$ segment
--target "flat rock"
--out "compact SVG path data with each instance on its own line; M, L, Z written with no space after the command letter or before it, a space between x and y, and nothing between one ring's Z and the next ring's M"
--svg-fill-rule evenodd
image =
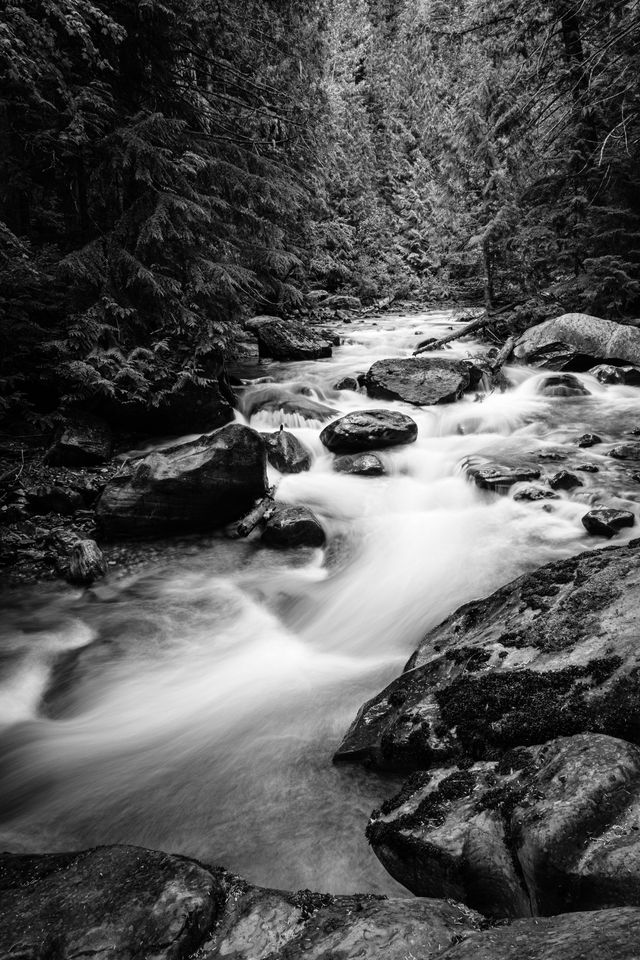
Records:
M293 434L285 430L281 430L270 434L266 433L261 434L266 444L268 461L278 470L283 473L299 473L310 469L312 461L312 455L308 448Z
M609 451L609 455L615 459L626 460L640 460L640 442L628 442L617 445Z
M329 424L320 435L321 442L331 451L337 453L356 453L409 443L416 441L418 428L414 420L407 415L394 411L382 409L358 411L348 414Z
M540 395L548 397L568 397L585 396L590 395L590 391L584 386L579 379L571 374L559 374L546 377L539 383L537 392Z
M584 314L569 313L533 326L522 335L514 347L514 356L525 362L557 370L587 370L602 361L613 361L617 363L640 364L640 329Z
M469 366L462 361L424 357L411 357L380 360L373 364L366 374L365 385L369 396L378 399L400 400L417 405L428 405L454 402L460 398L465 390L470 386L470 375Z
M320 334L306 327L299 321L284 320L276 317L256 317L244 324L248 330L257 337L260 357L284 361L317 359L332 357L332 344Z
M148 537L199 530L208 530L228 524L248 512L255 501L267 493L265 443L257 432L245 426L233 423L191 442L153 452L146 456L129 462L107 484L97 504L97 515L105 536L110 538L131 537Z
M640 749L623 741L594 733L555 740L541 746L514 749L497 762L478 762L469 767L437 769L414 777L372 817L366 832L375 851L389 872L418 896L451 897L495 918L547 915L570 911L640 904Z
M494 760L511 747L543 743L556 737L594 731L640 743L640 648L637 643L637 611L640 598L640 566L635 545L589 552L547 565L508 584L485 599L464 605L426 636L400 676L361 709L336 754L336 759L370 763L382 769L400 770L427 769L460 758Z
M102 960L144 958L151 960L175 960L196 956L202 960L297 960L302 956L311 960L381 960L405 960L409 956L432 957L459 941L461 936L481 929L482 918L464 906L439 900L387 899L364 895L335 896L307 891L292 893L255 887L222 869L208 867L182 857L136 847L112 846L77 853L30 856L0 854L0 890L3 896L0 917L0 960L71 959L86 955Z
M516 483L530 481L539 479L542 471L536 466L529 464L502 464L489 462L479 463L475 460L468 463L465 467L466 475L480 488L497 492L505 492Z
M113 434L105 420L87 415L74 415L60 428L51 446L45 455L45 462L55 465L78 467L98 465L107 461L113 453Z
M325 545L326 535L320 522L314 513L306 507L296 506L277 505L275 511L268 520L262 536L262 541L267 545L273 547L289 547L300 546L319 547Z
M632 512L611 508L597 508L590 511L581 518L582 523L589 534L611 538L622 529L626 527L632 527L635 523L635 516Z
M357 455L346 455L336 458L333 465L337 472L368 477L375 476L380 476L385 474L385 468L383 463L375 454L369 453Z

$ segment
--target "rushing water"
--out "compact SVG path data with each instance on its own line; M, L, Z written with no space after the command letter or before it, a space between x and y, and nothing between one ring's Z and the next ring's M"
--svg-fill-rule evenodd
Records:
M586 373L578 376L591 392L586 398L547 398L537 393L544 374L521 366L508 369L514 388L434 409L388 404L332 387L340 377L363 371L377 358L410 355L419 333L442 333L455 321L452 313L434 312L414 317L393 317L343 327L347 342L327 361L260 365L261 381L246 386L241 406L257 429L276 429L283 421L315 454L311 471L279 478L278 499L310 506L320 516L329 536L328 549L277 552L263 548L255 538L240 542L218 536L176 542L132 574L112 577L87 591L45 585L9 594L0 632L0 839L3 849L45 851L114 842L138 843L221 863L258 883L292 888L393 893L400 890L369 851L363 832L370 811L395 785L359 768L332 766L331 756L359 706L397 674L423 633L460 605L543 563L603 543L587 537L580 521L587 505L600 501L636 510L640 488L628 466L604 457L605 447L578 451L573 441L583 432L596 432L605 439L628 438L640 421L640 389L602 386ZM292 395L329 404L341 412L385 405L408 412L419 424L418 442L383 453L388 476L365 479L336 473L318 438L321 426L277 407ZM560 469L553 456L569 449L572 465L596 464L599 473L580 473L585 485L553 502L528 503L480 491L466 479L462 467L469 458L543 455L544 470ZM467 342L455 344L447 356L465 356L480 350ZM254 411L263 399L271 397L270 411Z

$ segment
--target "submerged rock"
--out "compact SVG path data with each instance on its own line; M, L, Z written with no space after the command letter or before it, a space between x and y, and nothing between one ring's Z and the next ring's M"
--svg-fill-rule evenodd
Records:
M262 412L296 418L303 422L308 421L326 422L338 414L338 410L304 394L287 391L276 385L270 385L253 390L241 399L241 410L249 419Z
M516 465L491 463L481 464L472 461L466 466L465 471L468 477L480 488L503 493L516 483L540 479L541 473L540 468L527 464Z
M306 507L296 506L277 505L275 511L268 520L262 536L262 541L270 547L289 547L300 546L319 547L324 545L326 537L323 527L314 513Z
M385 474L385 468L383 463L375 454L369 453L357 455L347 455L336 458L334 462L334 469L338 472L371 477L372 476L380 476Z
M126 463L121 471L109 481L97 504L97 515L106 537L149 537L198 530L204 531L225 525L242 516L267 492L265 444L259 434L250 428L234 423L191 442L153 452L142 458Z
M486 598L463 606L427 635L400 677L363 706L337 752L336 760L365 761L383 769L407 770L429 768L462 756L476 761L494 759L513 746L543 743L555 737L593 731L640 743L640 648L637 643L637 610L640 593L640 566L636 547L625 547L589 552L545 566L510 583Z
M597 508L590 511L581 518L582 523L589 534L611 538L623 528L632 526L636 523L634 513L613 508Z
M320 334L306 327L298 321L283 320L277 317L262 316L253 318L245 324L246 328L257 337L260 357L284 361L317 359L332 357L332 344Z
M398 794L373 815L366 833L377 855L394 878L419 896L451 897L495 918L547 915L565 911L640 904L640 749L615 738L595 734L556 739L542 746L514 749L497 762L478 762L469 767L431 770L408 781Z
M312 455L308 448L293 434L282 429L272 434L262 434L266 444L268 461L279 471L285 473L298 473L311 469Z
M337 453L354 453L372 450L414 442L417 437L418 426L413 419L404 414L394 411L381 409L357 411L344 416L326 426L320 435L321 442L331 451Z
M514 355L525 362L557 370L588 370L600 361L613 361L617 363L640 364L640 329L584 314L568 313L536 325L527 330L515 344Z
M417 405L426 405L448 403L458 400L470 385L470 367L462 361L427 357L411 357L380 360L372 365L365 377L365 385L369 396L378 399L400 400Z
M590 395L590 391L574 376L570 374L557 375L545 377L538 386L538 393L543 396L552 397L566 397L585 396Z

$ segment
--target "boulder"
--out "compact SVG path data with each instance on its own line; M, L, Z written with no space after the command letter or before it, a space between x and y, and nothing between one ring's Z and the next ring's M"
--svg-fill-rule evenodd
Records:
M592 368L588 372L595 377L599 382L607 384L620 384L636 386L640 385L640 368L633 366L618 366L602 364Z
M357 380L353 377L347 376L338 381L334 385L334 389L344 391L358 391L358 384Z
M310 469L312 458L312 454L304 444L293 434L281 428L278 432L270 433L263 433L261 437L265 440L268 459L272 466L283 473L299 473Z
M99 418L86 415L73 415L59 430L51 446L45 455L45 463L75 467L91 466L103 463L109 459L113 452L113 435L107 423Z
M280 318L261 316L252 319L245 324L246 328L257 337L260 357L284 361L299 360L308 360L331 357L332 353L332 344L318 333L305 327L298 321L284 320Z
M596 445L602 442L601 438L599 436L592 434L584 434L575 441L577 446L581 448L588 448Z
M366 832L375 852L392 876L418 896L454 898L494 918L549 915L570 911L640 904L640 749L623 741L602 735L590 734L558 739L541 746L513 749L498 762L480 762L467 767L438 769L415 776L372 817Z
M412 357L380 360L373 364L366 374L365 385L369 396L378 399L400 400L417 405L428 405L454 402L460 398L465 390L470 386L470 367L462 361L429 357Z
M561 374L545 377L538 385L537 391L539 395L550 397L566 397L585 396L590 395L590 391L574 376L570 374Z
M122 470L108 482L98 502L97 515L105 536L112 538L129 537L151 537L193 531L208 530L225 525L239 518L251 508L255 500L264 496L267 492L265 444L259 434L250 428L234 423L187 443L164 449L124 464Z
M582 523L589 534L611 538L623 528L633 526L636 518L632 512L611 508L597 508L590 511L581 518Z
M640 442L628 442L617 445L609 451L609 455L615 459L626 460L640 460Z
M261 539L267 546L282 548L299 546L320 547L324 545L326 536L323 528L315 514L307 507L295 506L277 505L275 510L268 520Z
M550 477L548 481L550 487L554 490L569 490L574 488L583 486L583 482L573 474L566 470L561 470Z
M336 310L357 310L361 309L362 305L361 301L358 297L344 294L333 294L324 298L321 303L321 307Z
M538 467L525 463L518 464L482 463L475 459L464 466L468 477L480 488L497 492L505 492L516 483L540 479L541 472Z
M514 347L514 355L522 361L552 369L563 370L585 371L602 361L610 361L620 364L640 364L640 329L584 314L568 313L533 326L522 335Z
M466 604L427 634L400 677L363 706L337 752L336 759L371 763L384 770L426 769L460 759L493 760L514 746L544 743L552 738L592 731L640 743L640 648L637 643L637 611L640 594L640 566L635 545L584 553L551 563L506 585L487 598Z
M368 453L357 455L345 455L337 458L334 462L334 469L338 472L369 477L374 476L380 476L385 474L385 468L383 462L374 454Z
M320 441L333 453L356 453L414 442L417 437L418 428L414 420L405 414L384 409L358 411L348 414L329 424L320 434Z
M89 585L107 574L107 565L103 555L95 540L89 539L79 540L73 547L69 559L67 574L67 579L72 583L80 585Z
M408 956L432 957L482 926L482 918L462 905L426 899L388 899L367 895L336 896L308 891L288 892L255 887L218 867L208 867L187 858L136 847L115 846L74 853L27 856L0 854L0 889L3 895L0 916L0 958L71 960L84 954L100 960L143 958L170 960L196 956L204 960L294 960L303 956L309 960L381 960L407 960Z

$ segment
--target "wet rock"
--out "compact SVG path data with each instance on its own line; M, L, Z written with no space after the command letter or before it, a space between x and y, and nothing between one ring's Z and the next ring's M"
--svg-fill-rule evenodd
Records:
M348 414L329 424L320 434L320 441L331 451L337 453L356 453L414 442L417 437L417 425L413 419L404 414L394 411L382 409L358 411Z
M640 369L634 366L618 366L602 364L590 369L589 373L596 377L599 382L607 384L620 384L636 386L640 385Z
M610 910L572 913L551 918L525 919L519 920L510 925L492 928L480 933L465 934L458 943L446 951L446 960L637 960L637 942L640 931L640 911L635 908L619 908Z
M584 314L569 313L536 325L527 330L517 342L514 349L515 356L525 362L553 369L581 371L590 369L600 361L611 361L618 363L640 364L640 329Z
M576 470L583 472L590 473L595 473L599 472L599 467L594 464L583 464L585 465L576 466Z
M548 397L570 397L590 395L590 391L574 376L570 374L557 375L545 377L538 386L537 394Z
M602 441L600 437L594 434L585 434L576 439L576 445L581 448L588 448L596 445L602 443Z
M268 461L278 470L283 473L297 473L309 470L312 460L312 455L308 448L293 434L282 429L272 434L262 434L266 444Z
M462 361L427 357L411 357L380 360L373 364L366 375L365 384L369 396L378 399L400 400L417 405L426 405L455 402L470 385L470 375L469 366Z
M558 914L565 911L640 904L640 750L627 742L591 733L555 740L542 746L514 749L499 762L482 762L463 769L447 768L416 775L370 821L367 834L376 854L392 875L418 896L451 897L495 918Z
M85 539L77 542L73 547L69 558L67 578L71 583L82 585L89 585L107 574L107 565L103 554L95 541L91 539Z
M32 512L40 514L55 513L66 515L71 515L84 506L84 500L80 493L67 487L54 484L34 487L25 490L28 509Z
M630 442L620 444L610 450L608 455L615 459L626 460L631 459L636 460L640 460L640 443L634 442Z
M334 462L334 469L338 472L371 477L372 476L380 476L385 474L385 468L383 462L374 454L368 453L359 455L347 455L336 458Z
M333 330L325 327L322 327L317 330L318 334L334 346L340 346L341 340L340 335Z
M471 463L465 468L468 477L480 488L497 492L504 492L516 483L540 479L541 472L539 468L527 464L515 465L492 463L483 464Z
M0 913L0 957L40 960L45 957L67 960L86 954L101 960L109 958L153 958L157 960L178 960L196 955L203 960L227 957L233 960L296 960L303 955L311 960L339 957L343 960L405 960L409 956L431 957L481 927L481 917L461 905L425 899L386 899L364 895L334 896L306 890L294 893L254 887L222 869L204 866L189 859L137 847L113 846L78 853L25 856L6 854L0 856L0 885L3 909Z
M358 384L357 380L353 377L348 376L343 378L334 384L334 389L339 390L358 391Z
M566 470L562 470L551 476L548 481L550 486L553 490L569 490L578 487L583 486L583 482L573 474Z
M204 531L225 525L242 516L267 492L265 444L259 434L247 427L234 423L191 442L151 453L145 457L128 462L107 484L97 506L97 514L105 536L111 538L132 537L149 537L197 530Z
M307 507L277 505L276 509L269 519L262 535L262 541L267 545L273 547L289 547L300 546L319 547L325 544L326 536L323 528L315 514Z
M587 532L595 536L602 536L608 538L615 536L622 528L634 526L635 522L635 517L633 513L612 508L598 508L589 512L580 519Z
M99 418L79 415L72 417L58 432L54 442L45 455L45 462L54 465L76 467L90 466L104 463L111 457L113 450L113 435L107 423Z
M287 391L275 385L252 391L242 398L241 403L242 412L250 419L260 413L279 414L283 416L298 420L302 425L309 421L322 423L336 416L340 411L303 394Z
M245 327L257 337L260 357L285 361L318 359L332 356L332 344L318 333L306 327L298 321L285 320L275 317L256 317L246 323Z
M0 883L2 906L0 913L0 957L19 956L25 960L54 957L65 960L84 955L104 960L109 957L151 957L168 960L189 955L201 944L221 909L221 887L213 874L191 861L142 848L113 846L77 853L25 856L5 854L0 857Z
M541 500L558 499L558 494L551 489L531 484L521 489L514 493L513 498L516 501L526 501L533 502Z
M547 565L510 583L485 599L466 604L427 634L400 677L363 706L335 756L337 760L365 761L385 769L411 770L439 766L457 757L491 761L513 746L540 744L556 737L593 731L640 743L640 649L637 644L637 608L640 595L640 566L636 547L624 547L593 551Z

